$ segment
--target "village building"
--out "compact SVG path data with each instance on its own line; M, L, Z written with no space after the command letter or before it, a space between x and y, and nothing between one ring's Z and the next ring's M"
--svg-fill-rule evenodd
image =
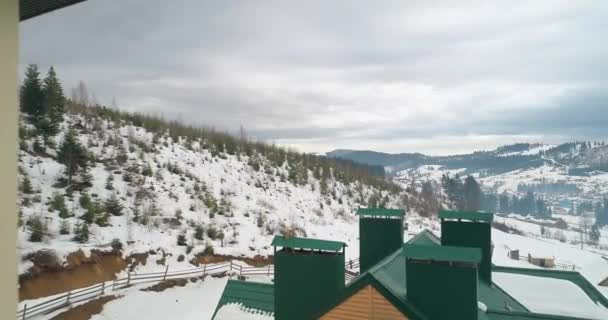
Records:
M272 243L275 248L275 277L273 283L259 283L229 279L216 310L215 319L291 319L355 320L364 319L403 319L438 320L442 319L505 320L547 319L562 320L601 319L608 313L608 301L596 288L577 272L505 267L492 265L492 248L491 234L493 213L441 211L441 238L426 229L403 244L403 211L386 209L360 209L358 213L360 233L360 274L345 285L344 242L276 236ZM564 296L566 292L552 292L552 286L558 283L560 288L573 288L580 291L585 304L597 306L598 310L580 305L580 312L533 312L521 301L493 281L495 276L512 278L524 287L529 283L531 290L545 290L548 295ZM554 310L560 310L561 306L555 306Z

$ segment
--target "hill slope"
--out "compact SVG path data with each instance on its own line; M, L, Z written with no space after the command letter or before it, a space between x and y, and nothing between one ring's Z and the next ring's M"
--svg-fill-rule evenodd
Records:
M101 108L78 109L65 117L60 132L55 138L56 147L40 148L41 138L34 133L30 125L22 123L22 138L19 159L21 190L19 197L20 221L18 248L21 255L44 249L52 249L62 257L79 249L95 249L108 250L112 241L121 241L124 255L152 250L166 252L174 264L181 262L178 257L186 263L202 252L247 257L271 254L269 245L274 234L293 234L303 236L336 239L352 239L356 229L354 212L359 206L378 205L418 208L420 200L397 187L372 177L355 167L342 166L324 158L291 153L259 143L244 142L231 151L228 144L238 139L232 138L219 142L211 141L217 138L214 134L186 135L194 129L135 117L129 117ZM58 152L65 141L69 129L73 129L81 145L89 154L88 167L66 183L66 173L69 163L59 163ZM88 228L88 239L73 240L84 225ZM32 263L24 261L19 272L26 272ZM43 234L41 239L31 239L38 230Z

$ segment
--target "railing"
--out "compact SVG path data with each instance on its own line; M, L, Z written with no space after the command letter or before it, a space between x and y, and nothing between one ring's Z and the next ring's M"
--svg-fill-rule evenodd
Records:
M17 312L16 319L23 320L55 311L80 302L89 301L102 296L107 292L111 292L130 287L131 285L175 279L191 278L197 276L210 276L229 272L231 276L267 276L274 275L274 265L271 264L264 267L259 267L245 266L239 263L232 261L228 261L216 264L205 264L201 267L186 270L170 271L168 265L164 272L159 272L139 274L129 273L125 277L109 281L102 282L91 286L70 291L38 304L31 306L25 304L23 308ZM350 281L359 274L351 270L359 268L359 258L350 260L345 263L345 276L347 281Z
M229 275L244 276L267 275L274 275L274 266L257 267L244 266L231 261L210 265L205 264L201 267L185 270L173 271L169 272L168 265L164 272L160 272L139 274L128 273L126 277L100 283L87 287L70 291L38 304L31 306L26 305L16 313L16 319L23 320L49 313L80 302L92 300L104 295L107 292L111 292L129 287L135 284L141 284L151 282L158 282L166 280L189 278L197 276L203 276L214 275L224 273L232 273Z

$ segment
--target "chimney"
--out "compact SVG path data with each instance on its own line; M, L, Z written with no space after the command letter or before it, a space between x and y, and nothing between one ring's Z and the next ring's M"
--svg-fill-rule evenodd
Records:
M479 268L479 275L481 280L489 284L493 283L491 270L492 266L492 253L491 226L493 218L493 214L484 212L468 212L446 211L440 211L439 216L441 219L441 242L443 246L468 247L479 248L482 252L482 259Z
M314 314L318 313L320 306L337 297L345 287L345 258L344 253L345 243L341 242L306 238L275 236L272 242L274 249L274 290L275 320L305 320L312 319Z
M396 209L359 208L357 212L359 216L359 243L360 251L359 255L360 261L360 272L363 273L387 256L399 249L403 246L403 224L404 210Z
M481 260L481 250L477 248L449 247L445 246L427 246L410 244L405 246L403 251L406 262L406 291L407 299L431 320L457 319L478 320L478 265Z

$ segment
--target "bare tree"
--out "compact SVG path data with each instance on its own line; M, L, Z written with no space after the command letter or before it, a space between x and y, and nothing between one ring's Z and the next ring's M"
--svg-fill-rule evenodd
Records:
M89 95L88 90L84 82L83 81L79 81L78 85L74 88L71 89L71 98L73 103L85 106L89 106Z
M240 125L239 130L239 137L241 141L247 141L248 139L247 134L243 125Z

